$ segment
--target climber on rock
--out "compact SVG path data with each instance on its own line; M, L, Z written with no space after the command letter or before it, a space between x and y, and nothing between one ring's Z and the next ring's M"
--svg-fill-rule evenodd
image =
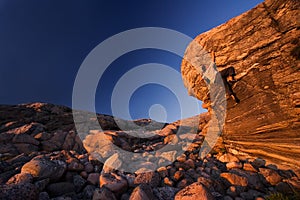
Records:
M227 68L220 71L221 76L226 90L230 97L237 103L241 102L240 101L237 97L235 93L233 91L232 87L235 82L236 82L235 75L236 75L235 70L233 66L231 66Z
M229 67L224 69L220 71L219 72L222 78L226 91L231 98L237 103L241 102L233 91L232 87L233 85L236 81L235 77L236 75L235 70L233 66L231 66ZM215 62L215 55L213 51L211 54L211 55L213 62L207 67L206 65L202 65L202 72L203 76L208 84L213 84L215 81L216 75L218 71Z

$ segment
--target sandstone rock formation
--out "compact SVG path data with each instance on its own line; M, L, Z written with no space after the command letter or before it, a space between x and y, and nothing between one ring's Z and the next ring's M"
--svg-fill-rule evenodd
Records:
M230 66L235 66L238 82L232 87L241 101L238 105L231 99L227 99L226 121L222 136L226 147L232 149L258 156L270 160L279 164L286 163L294 165L295 169L300 167L300 94L300 54L300 2L296 0L267 0L253 9L207 32L201 34L195 38L194 42L202 46L204 51L213 52L218 71ZM188 48L181 68L183 80L190 94L203 101L206 105L210 105L208 86L200 74L198 69L201 64L201 52L196 48Z

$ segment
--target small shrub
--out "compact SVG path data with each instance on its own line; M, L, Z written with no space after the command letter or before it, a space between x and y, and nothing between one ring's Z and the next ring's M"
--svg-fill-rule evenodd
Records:
M289 198L285 196L281 193L273 193L269 195L264 199L269 200L291 200Z
M220 152L224 154L227 153L227 149L226 148L222 148L221 147Z
M266 200L299 200L300 198L300 196L298 192L294 191L294 194L293 195L285 196L284 194L280 193L276 192L278 193L273 193L265 197Z

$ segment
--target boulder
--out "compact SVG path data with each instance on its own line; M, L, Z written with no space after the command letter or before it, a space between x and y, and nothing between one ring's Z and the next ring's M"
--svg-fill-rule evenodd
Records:
M120 169L122 165L122 161L119 157L119 154L117 153L115 153L106 160L103 167L103 171L106 173L110 173L108 172L115 170Z
M86 180L79 175L75 175L74 177L73 175L73 182L75 189L75 190L77 193L81 191L84 187L87 182Z
M276 185L281 182L282 178L275 170L266 168L259 168L259 170L260 174L261 174L265 177L266 181L272 185L272 186Z
M222 155L217 159L220 161L225 163L234 162L239 162L239 159L235 156L229 153L227 153Z
M240 162L230 162L226 164L226 168L229 170L235 168L243 168L243 164Z
M115 193L113 193L108 189L104 187L100 188L100 189L98 188L94 191L93 198L91 199L96 200L117 200L117 199L114 194Z
M0 185L0 199L11 200L25 200L23 199L30 200L34 200L38 199L38 196L39 194L37 189L33 184L29 183L22 183L20 184L14 184Z
M112 173L102 173L100 177L100 187L105 187L112 191L113 192L117 194L121 194L125 192L127 190L128 184L126 179L116 174Z
M153 192L155 196L156 196L158 200L169 200L174 199L176 194L179 190L180 189L176 188L167 186L165 187L158 187L153 189Z
M35 146L39 145L39 141L38 141L31 136L32 135L24 134L19 134L15 135L12 141L14 143L24 143L28 144L37 145Z
M247 178L242 176L231 173L224 172L223 174L222 172L220 176L226 180L232 185L238 186L242 186L246 187L248 185L248 181Z
M36 157L24 165L23 166L21 170L22 173L26 173L30 174L35 178L39 180L48 178L51 180L58 180L61 178L65 171L67 167L65 162L58 160L51 160L47 158L41 157Z
M190 185L181 190L176 194L175 199L176 200L193 200L197 199L206 200L213 200L215 199L208 189L203 185L200 183L194 183Z
M99 179L100 175L99 173L90 173L88 176L87 180L88 182L89 183L93 185L97 185L99 183Z
M135 179L134 182L134 184L139 184L143 183L148 184L152 187L157 187L159 185L160 181L160 177L158 173L157 172L153 172L149 171L151 172L146 172L138 174Z
M33 182L33 178L31 174L27 173L19 173L21 174L17 174L12 177L8 180L6 184L16 184L27 183L31 183Z
M75 193L75 187L72 183L66 182L59 182L57 183L53 183L48 185L47 187L47 191L50 196L53 197L61 196L67 194Z
M299 24L297 20L299 13L300 2L293 0L267 0L249 11L219 26L197 36L187 49L181 67L182 78L189 94L209 105L208 109L213 120L212 108L219 108L216 111L220 119L226 118L220 125L224 125L222 137L226 148L235 148L239 151L267 159L276 164L286 163L299 167L300 163L299 145L296 141L300 139L299 131L300 127L299 119L300 113L299 101L300 69L300 60L299 56L300 36ZM237 82L233 85L233 89L240 101L238 104L230 98L226 98L224 91L212 86L207 85L201 73L201 65L213 62L213 55L218 71L231 66L235 67ZM222 100L226 101L226 109L219 107Z
M140 185L134 189L131 195L129 200L154 200L158 199L154 196L152 188L147 184L142 184Z

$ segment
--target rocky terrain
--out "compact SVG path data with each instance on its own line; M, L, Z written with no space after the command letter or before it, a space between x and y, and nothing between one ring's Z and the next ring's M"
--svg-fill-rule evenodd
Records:
M204 113L198 116L168 124L161 124L163 128L156 130L144 130L144 132L151 132L153 136L146 138L137 138L125 131L120 130L112 117L105 115L97 115L97 119L91 118L87 123L96 120L104 127L102 131L95 131L82 141L76 133L71 109L65 107L42 103L35 103L0 107L0 199L10 200L23 199L51 199L55 200L68 199L101 199L105 200L122 199L140 200L203 199L247 200L254 199L265 199L269 195L283 195L298 198L297 193L300 189L300 180L292 170L282 169L260 158L243 155L232 155L219 141L212 151L204 157L201 154L200 149L207 136L208 124L211 119L209 113ZM122 159L121 155L110 150L114 144L129 152L140 153L148 159L140 165L136 165L134 156ZM178 155L178 151L173 150L157 151L167 145L186 144L187 139L192 132L192 139L184 153ZM112 143L101 146L98 151L93 145L97 140L100 144L104 140L96 136L103 134ZM125 172L121 166L127 166L133 163L134 172ZM142 127L152 120L139 120L134 122ZM195 121L199 122L197 127L191 127ZM182 134L175 134L183 127ZM100 162L101 158L105 159L105 162Z
M235 67L237 74L237 81L232 88L241 102L237 105L231 98L227 99L226 117L222 134L224 144L228 149L232 148L242 153L246 153L261 157L277 164L287 164L298 171L300 166L300 120L300 62L300 28L300 2L296 0L267 0L250 11L232 19L226 23L196 37L194 43L202 46L204 51L214 55L218 71L230 66ZM219 102L211 102L208 88L198 69L203 63L203 55L199 49L191 46L186 52L185 58L182 63L182 76L189 93L204 102L205 107L211 110ZM217 110L222 109L221 105Z
M227 99L226 119L222 121L222 112L211 109L216 105L207 98L209 89L197 71L198 59L192 64L187 58L182 61L182 73L185 84L191 94L203 101L208 108L208 112L188 119L183 119L167 125L147 119L128 121L105 115L74 111L69 108L45 103L36 103L16 105L0 105L0 199L7 200L29 199L52 200L86 199L101 200L199 200L231 200L300 199L299 161L300 157L300 131L299 54L299 0L281 0L275 1L267 0L255 8L235 18L224 24L198 36L195 41L207 51L214 52L216 57L216 64L220 70L232 64L236 69L238 81L233 88L242 102L235 104L231 99ZM197 58L199 52L190 47L185 55L190 58ZM74 113L77 119L74 125Z

